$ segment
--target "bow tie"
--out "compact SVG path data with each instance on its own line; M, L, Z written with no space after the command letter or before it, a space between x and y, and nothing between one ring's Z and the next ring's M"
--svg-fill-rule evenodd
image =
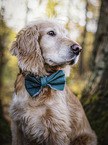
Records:
M44 76L46 77L41 78L37 79L39 78L35 78L37 77L29 74L28 74L25 79L25 85L26 89L31 96L32 97L34 97L39 94L43 87L49 86L53 89L63 91L64 89L66 80L65 79L65 75L63 71L61 70L58 71L50 76L48 77Z

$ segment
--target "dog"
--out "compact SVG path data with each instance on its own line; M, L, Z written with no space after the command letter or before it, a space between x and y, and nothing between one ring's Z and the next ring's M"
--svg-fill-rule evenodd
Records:
M14 90L13 99L10 106L10 115L12 119L11 127L12 133L12 145L96 145L97 141L96 136L94 132L91 128L79 100L71 92L66 85L60 90L55 89L50 85L44 85L46 82L45 78L54 77L62 73L62 75L68 77L70 72L70 66L77 63L81 49L78 43L70 39L67 35L67 30L61 25L55 21L51 20L39 20L29 25L24 28L17 34L16 39L12 44L10 50L10 54L18 56L18 64L20 71L16 78ZM35 92L32 97L33 90L30 94L29 82L29 77L33 77L33 82L35 78L42 81L39 82L41 86L43 80L43 85L38 91L38 93Z

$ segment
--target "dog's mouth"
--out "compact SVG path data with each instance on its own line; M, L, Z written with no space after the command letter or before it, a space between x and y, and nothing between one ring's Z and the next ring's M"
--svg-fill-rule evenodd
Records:
M66 60L65 63L69 65L71 65L75 64L76 60L76 58L80 55L76 55L78 56L75 56L71 58Z
M57 71L61 68L62 68L66 65L73 65L78 61L77 57L79 56L76 57L75 55L73 58L67 59L65 61L58 63L55 62L51 60L48 60L53 63L51 65L48 63L43 64L45 65L46 72L49 73L53 73Z
M72 65L76 62L76 58L78 57L74 56L73 58L67 59L66 60L59 63L55 62L51 60L50 61L52 64L52 66L59 66L68 65Z
M75 62L74 58L69 64L69 65L73 65Z
M61 60L62 61L56 61L50 58L45 59L44 57L44 59L46 64L48 64L48 65L53 67L60 66L61 67L67 65L73 65L77 63L80 53L78 54L74 54L71 52L69 52L68 57L64 57L66 58L62 57Z

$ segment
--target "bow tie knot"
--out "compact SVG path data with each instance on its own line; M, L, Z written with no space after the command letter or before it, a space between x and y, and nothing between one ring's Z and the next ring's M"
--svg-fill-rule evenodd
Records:
M49 77L45 76L45 77L39 79L32 75L28 74L25 79L25 87L28 92L31 96L32 97L34 97L39 94L43 87L49 86L53 89L63 91L64 89L66 80L65 79L65 75L63 71L61 70L58 71L50 76Z
M42 79L41 77L41 83L42 87L46 87L48 84L47 77L43 77Z

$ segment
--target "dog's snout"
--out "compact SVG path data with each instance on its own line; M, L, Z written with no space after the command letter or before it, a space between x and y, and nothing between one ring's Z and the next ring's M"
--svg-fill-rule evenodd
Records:
M71 46L71 50L72 49L74 54L79 55L80 51L81 53L82 47L76 44L74 44Z

